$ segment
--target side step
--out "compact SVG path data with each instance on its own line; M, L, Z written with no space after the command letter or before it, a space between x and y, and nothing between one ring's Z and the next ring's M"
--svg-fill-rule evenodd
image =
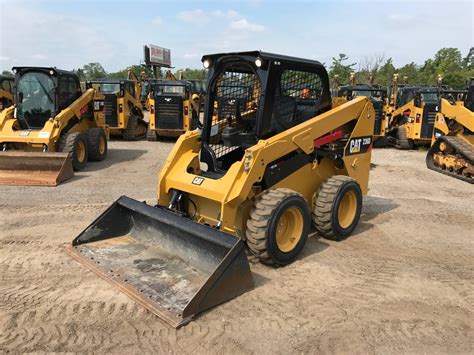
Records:
M48 153L34 152L12 151L0 152L0 185L35 186L56 186L62 182L73 177L74 173L71 160L68 153Z
M153 206L122 196L72 242L67 251L72 257L174 327L178 327L190 321L193 316L205 310L238 296L254 287L253 280L244 247L244 243L241 239L193 221L162 208Z

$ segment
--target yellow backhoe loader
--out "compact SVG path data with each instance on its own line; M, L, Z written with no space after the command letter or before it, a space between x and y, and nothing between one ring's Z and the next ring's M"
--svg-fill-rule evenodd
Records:
M357 226L362 208L362 195L367 193L375 112L369 99L361 96L332 109L328 73L319 62L257 51L208 55L202 58L204 66L209 69L203 128L181 135L161 170L158 186L158 204L153 206L122 196L76 238L68 249L70 255L173 326L177 327L186 323L196 314L235 297L253 288L253 280L246 254L246 248L266 265L283 266L295 260L304 249L312 223L321 236L339 241L350 235Z
M13 93L14 79L13 77L4 75L0 75L0 113L5 109L13 105L14 103Z
M474 183L474 79L471 79L470 85L467 91L450 91L446 90L442 91L433 132L432 144L427 154L426 163L428 168L470 183Z
M95 88L96 92L94 99L95 114L105 120L112 136L120 136L127 140L139 140L146 137L147 128L148 124L144 119L143 111L140 98L141 92L141 83L133 73L129 72L129 80L112 80L86 81L86 89Z
M106 157L108 133L104 122L94 115L93 99L95 91L90 89L82 93L77 75L74 73L53 68L37 67L13 67L15 75L15 105L3 110L0 117L0 185L45 185L54 186L73 176L73 170L82 170L88 161L101 161Z

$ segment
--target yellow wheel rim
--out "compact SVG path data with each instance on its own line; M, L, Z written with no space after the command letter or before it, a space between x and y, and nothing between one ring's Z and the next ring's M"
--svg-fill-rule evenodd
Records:
M445 142L441 142L439 146L440 151L445 152L448 150L448 147Z
M302 235L304 222L303 216L300 210L295 207L293 207L286 210L280 217L277 224L276 233L276 240L278 248L283 252L289 252L293 250L300 240Z
M106 148L106 144L105 139L103 136L100 136L99 139L99 152L102 156L104 153Z
M79 162L83 162L85 160L86 152L86 147L83 141L79 141L76 148L76 157Z
M357 199L356 194L352 191L347 191L342 198L338 207L338 217L339 225L343 228L348 228L353 222L356 215L357 207Z

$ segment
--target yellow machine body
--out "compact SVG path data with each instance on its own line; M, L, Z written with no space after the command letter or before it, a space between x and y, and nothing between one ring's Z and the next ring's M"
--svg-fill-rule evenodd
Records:
M86 82L86 87L95 89L94 102L94 111L96 116L103 118L112 136L120 136L127 140L136 140L146 137L147 124L144 120L143 110L140 97L142 88L140 80L130 71L128 80L112 80L90 81Z
M449 101L445 98L441 98L432 137L431 146L427 154L426 161L428 168L459 179L470 183L474 183L474 113L470 108L466 107L464 101Z
M295 260L303 249L313 223L319 234L326 238L340 240L350 235L357 225L362 208L362 195L367 195L375 114L371 101L365 97L355 98L336 107L332 106L328 75L322 64L315 61L255 51L248 52L216 54L203 57L204 66L209 67L208 87L202 127L198 130L188 131L179 137L160 172L158 186L158 204L153 206L122 196L74 239L67 252L82 264L174 327L178 327L190 321L195 315L252 289L254 284L245 250L246 246L263 263L283 266Z
M14 82L14 78L9 76L1 75L0 76L0 112L5 109L14 104L13 88Z
M108 131L103 118L94 115L93 108L94 89L76 93L72 102L58 111L55 116L39 120L35 111L22 119L15 116L21 110L31 102L40 102L35 97L43 97L43 102L47 102L38 80L38 90L34 91L31 97L22 97L21 103L3 110L0 114L0 145L2 152L0 156L0 184L15 185L45 185L54 186L73 176L73 168L79 171L78 159L82 169L87 160L87 155L84 150L88 149L87 140L87 133L92 129L102 129L104 133L100 136L103 158L106 153L106 142L108 138ZM79 82L74 74L56 69L19 67L17 77L37 75L45 83L60 82L73 82L79 88ZM77 133L84 134L77 146L66 142L66 135L73 135ZM61 94L61 83L57 91ZM46 80L48 74L52 79ZM50 98L52 103L57 99ZM50 95L55 91L51 91L46 95ZM20 81L20 85L27 85Z

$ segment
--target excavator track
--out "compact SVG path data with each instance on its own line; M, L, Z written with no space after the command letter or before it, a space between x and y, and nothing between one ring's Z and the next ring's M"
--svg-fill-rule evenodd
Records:
M129 119L128 125L124 131L123 136L125 140L129 140L133 141L136 140L140 140L146 137L147 135L148 123L141 118L135 116L131 116Z
M459 137L453 136L440 136L435 142L429 150L426 159L427 168L441 173L474 184L474 147Z

